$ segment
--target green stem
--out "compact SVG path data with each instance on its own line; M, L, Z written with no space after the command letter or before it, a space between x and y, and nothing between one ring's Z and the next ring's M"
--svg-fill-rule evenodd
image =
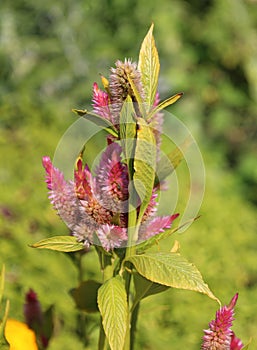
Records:
M103 328L102 322L102 318L100 318L100 328L99 335L98 346L98 350L107 350L108 345L106 340L106 336Z
M104 283L108 280L113 277L113 273L112 257L108 255L100 248L96 246L95 247L99 257L100 266L102 271L103 280L103 284ZM105 333L103 328L102 319L101 317L100 319L100 326L99 335L98 346L98 350L107 350L108 348L108 344Z
M130 337L130 350L134 350L135 340L136 329L138 317L139 310L140 306L140 302L138 302L131 312L131 320Z

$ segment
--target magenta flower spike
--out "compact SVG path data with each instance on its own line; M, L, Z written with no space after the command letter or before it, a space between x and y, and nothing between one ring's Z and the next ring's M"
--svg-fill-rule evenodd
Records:
M243 348L243 344L240 339L236 338L234 333L231 329L232 323L234 319L234 309L238 298L238 294L237 292L230 302L229 305L221 307L216 313L216 318L209 323L209 330L204 330L204 334L203 341L201 348L203 350L240 350Z

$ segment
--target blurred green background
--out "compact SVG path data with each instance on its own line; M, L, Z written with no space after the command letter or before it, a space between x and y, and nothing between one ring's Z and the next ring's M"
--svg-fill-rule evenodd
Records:
M60 253L33 250L27 245L43 238L69 232L49 205L41 160L42 155L53 156L57 145L64 132L76 119L71 108L89 108L93 81L100 81L99 73L106 75L116 60L130 57L137 61L140 44L151 23L155 22L155 37L161 61L160 92L162 100L175 92L184 91L184 98L168 110L183 121L192 132L202 153L206 169L206 187L204 200L200 212L201 218L182 234L176 234L165 247L171 248L174 238L180 241L182 254L196 265L215 294L226 304L237 291L239 297L233 329L245 343L253 336L251 349L257 348L257 218L256 214L257 196L257 2L253 0L214 0L196 1L140 0L70 1L2 0L0 4L0 179L0 264L6 263L5 295L11 300L10 316L22 320L22 311L25 292L31 287L37 292L44 308L55 303L56 333L49 350L79 350L84 348L75 330L79 317L68 291L78 283L77 272L70 258ZM170 290L162 294L150 297L143 302L138 326L137 349L200 349L202 331L214 315L218 305L205 296L191 292ZM84 256L85 276L99 278L97 261L93 252ZM96 349L97 328L93 328L93 340L87 349ZM178 173L183 178L183 165ZM99 318L89 315L95 322Z

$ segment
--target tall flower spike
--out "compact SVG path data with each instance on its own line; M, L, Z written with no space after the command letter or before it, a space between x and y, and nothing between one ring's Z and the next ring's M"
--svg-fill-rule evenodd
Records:
M232 299L228 306L224 306L216 312L216 318L209 323L209 330L204 330L204 334L203 341L201 348L203 350L242 350L243 346L242 342L236 338L232 330L231 329L232 323L234 319L234 308L236 304L238 297L238 292Z

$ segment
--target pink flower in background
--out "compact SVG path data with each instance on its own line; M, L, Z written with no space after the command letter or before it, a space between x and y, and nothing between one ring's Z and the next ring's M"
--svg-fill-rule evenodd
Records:
M37 295L33 289L29 289L25 296L24 313L25 320L30 329L33 329L40 344L40 349L45 349L48 347L49 343L52 333L52 324L48 323L46 328L46 321L39 301Z
M43 315L40 303L34 290L30 289L26 294L25 298L26 302L24 306L24 314L26 322L27 325L32 329L37 328L42 326L43 316Z
M209 330L204 330L204 334L203 341L201 348L203 350L240 350L243 348L243 344L240 339L236 338L234 333L231 329L232 323L234 319L234 308L236 304L238 298L238 294L237 292L230 302L228 306L224 306L216 312L216 318L209 323Z

